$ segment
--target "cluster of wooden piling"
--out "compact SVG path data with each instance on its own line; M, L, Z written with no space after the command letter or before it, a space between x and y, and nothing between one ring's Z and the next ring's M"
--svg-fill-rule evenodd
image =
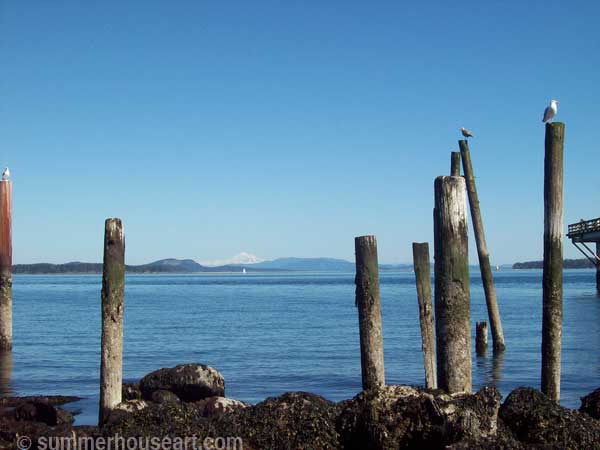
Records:
M461 152L453 152L451 159L451 176L436 177L434 189L435 321L433 312L430 277L429 247L427 243L412 243L425 371L426 388L440 388L452 393L472 391L472 379L470 309L470 286L468 256L467 196L469 200L495 353L500 353L506 349L493 281L468 145L466 141L459 141ZM544 300L542 360L542 390L558 402L560 389L560 338L562 327L562 161L564 124L546 124L544 268ZM122 374L124 289L125 279L124 254L125 248L123 228L120 219L107 219L105 226L102 296L102 316L100 425L106 420L108 414L121 400ZM363 390L374 389L385 385L384 355L376 236L355 237L356 273L356 306L358 310L362 379ZM480 355L487 353L487 322L476 322L476 351ZM465 176L460 176L461 159Z
M435 320L433 314L430 273L429 248L427 243L413 243L413 256L424 362L426 388L442 388L451 393L472 391L470 304L470 285L468 255L468 235L466 199L468 198L492 338L495 357L501 358L506 347L492 273L468 142L462 139L459 143L460 152L451 152L451 175L437 177L434 184L434 236ZM560 364L562 321L562 213L564 123L546 123L544 204L545 208L543 294L542 377L542 391L556 401L560 398ZM362 377L364 390L384 385L383 348L376 241L374 236L356 237L356 303L359 315ZM476 322L476 353L480 356L487 356L488 338L487 321ZM460 175L461 160L464 176ZM600 286L600 269L597 274Z
M434 243L435 309L432 305L429 250L428 243L412 243L424 361L426 388L442 388L451 393L472 391L470 311L470 289L468 255L467 196L469 202L495 353L506 349L495 291L473 170L467 141L459 141L460 152L451 152L451 175L436 177L434 185ZM542 339L542 391L557 402L560 397L560 369L562 318L562 283L563 167L564 123L546 123L545 150L543 310ZM125 267L124 261L125 247L123 225L120 219L107 219L105 223L103 269L101 298L102 320L99 422L103 424L112 409L121 402L122 380ZM376 236L355 237L356 271L356 303L359 319L362 383L364 390L385 386L384 359ZM0 183L0 352L12 350L12 182L3 179ZM487 352L487 322L476 322L476 352L482 355ZM460 160L465 176L460 176Z

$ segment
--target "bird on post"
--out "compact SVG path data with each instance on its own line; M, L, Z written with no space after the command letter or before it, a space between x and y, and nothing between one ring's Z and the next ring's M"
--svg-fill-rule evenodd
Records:
M460 130L463 136L464 137L468 139L469 137L473 137L473 134L468 130L463 127Z
M2 181L7 181L9 179L10 175L10 171L8 167L6 167L3 172L2 175Z
M556 116L557 112L557 107L558 101L553 99L551 101L549 106L545 108L543 119L544 124Z

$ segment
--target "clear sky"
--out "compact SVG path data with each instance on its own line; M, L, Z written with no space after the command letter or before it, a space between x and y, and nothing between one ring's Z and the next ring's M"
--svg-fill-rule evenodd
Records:
M104 218L118 216L125 222L128 263L136 264L167 257L219 260L245 250L267 259L283 256L330 256L353 260L354 235L376 234L381 262L410 262L412 241L432 241L433 180L436 176L449 173L450 151L456 150L461 125L474 131L471 150L493 264L541 258L543 231L543 110L551 98L559 99L559 120L566 122L565 169L565 224L600 215L600 154L597 148L600 132L600 2L530 1L497 2L303 1L83 1L0 0L0 165L10 166L14 185L14 263L84 261L101 261ZM576 257L576 250L565 240L565 256ZM476 262L475 244L471 241L472 263Z

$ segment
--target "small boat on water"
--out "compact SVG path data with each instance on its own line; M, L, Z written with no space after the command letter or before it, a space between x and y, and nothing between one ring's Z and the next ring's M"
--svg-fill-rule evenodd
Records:
M242 274L246 274L246 268L243 268L242 273Z

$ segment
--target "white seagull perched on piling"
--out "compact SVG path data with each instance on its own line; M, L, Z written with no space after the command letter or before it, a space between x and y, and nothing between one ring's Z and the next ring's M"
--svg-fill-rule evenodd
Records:
M473 134L468 130L463 127L460 130L463 136L468 139L469 137L473 137Z
M9 179L10 175L10 171L8 167L5 167L5 168L2 174L2 181L7 181Z
M545 108L543 119L544 124L545 123L549 121L556 116L557 112L557 107L558 101L553 99L551 101L549 106Z

